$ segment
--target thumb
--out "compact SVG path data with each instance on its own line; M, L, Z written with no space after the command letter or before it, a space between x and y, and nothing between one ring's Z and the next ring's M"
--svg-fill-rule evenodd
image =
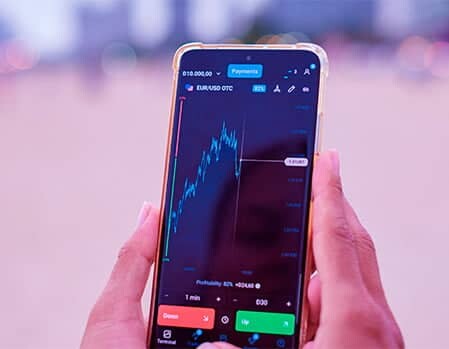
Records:
M153 262L156 246L158 218L158 211L149 204L145 202L143 205L138 218L138 225L134 233L128 241L124 244L119 253L118 258L112 272L104 293L112 292L118 296L140 301L145 288L150 268Z
M345 298L349 296L348 290L358 288L362 283L357 254L353 241L353 237L348 224L345 211L345 204L339 170L339 157L337 151L329 151L321 154L317 157L313 182L313 251L316 265L322 284L322 295L323 309L328 304L342 304L342 299L334 299L340 296Z
M136 308L138 313L140 313L140 301L146 285L150 269L153 262L156 247L158 218L158 210L154 208L148 203L144 203L140 212L138 220L138 225L134 233L121 249L117 260L107 284L92 311L89 321L114 320L119 320L123 317L130 316L126 312L134 310L134 305L138 305Z

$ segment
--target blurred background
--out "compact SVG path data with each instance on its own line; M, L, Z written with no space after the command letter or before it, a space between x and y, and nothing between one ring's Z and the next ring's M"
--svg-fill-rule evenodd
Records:
M9 349L78 348L88 313L107 279L121 244L131 233L141 204L145 199L159 205L172 78L171 60L176 47L187 41L239 43L291 43L302 41L319 43L328 51L331 67L325 103L324 146L338 149L341 153L345 190L376 241L385 288L409 349L447 349L447 325L449 317L448 245L449 165L446 152L449 146L449 0L290 0L128 0L41 0L37 2L22 0L0 0L0 244L2 251L0 258L0 347ZM148 293L143 304L148 307Z

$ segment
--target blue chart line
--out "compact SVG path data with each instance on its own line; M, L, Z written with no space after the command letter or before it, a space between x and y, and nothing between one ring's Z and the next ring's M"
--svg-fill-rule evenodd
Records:
M176 210L172 211L172 203L170 206L169 218L165 253L165 257L168 257L169 236L171 232L173 228L173 234L177 232L179 221L183 212L185 203L190 199L195 197L200 186L205 182L208 169L213 163L218 163L220 160L222 151L226 149L233 151L234 155L234 174L237 180L239 178L241 170L241 165L238 156L239 144L236 134L236 130L228 130L225 121L223 122L220 134L218 138L212 136L209 150L203 150L200 162L197 169L196 177L192 180L188 178L185 179L183 191L181 197L178 201ZM177 158L176 156L174 166L176 166ZM172 189L172 199L173 197L173 187ZM174 169L176 172L176 167Z

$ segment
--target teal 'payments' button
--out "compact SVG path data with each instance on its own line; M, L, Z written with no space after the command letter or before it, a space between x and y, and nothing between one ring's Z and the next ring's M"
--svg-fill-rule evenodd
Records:
M249 332L270 334L283 335L293 335L295 326L295 314L264 312L247 311L239 310L236 314L235 330L241 332Z
M263 66L260 64L229 64L228 67L227 72L227 76L230 78L261 78L263 73Z

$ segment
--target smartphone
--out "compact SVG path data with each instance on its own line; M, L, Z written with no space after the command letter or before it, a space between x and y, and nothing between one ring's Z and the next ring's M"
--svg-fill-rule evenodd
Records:
M314 159L318 149L324 84L328 69L326 54L319 46L308 44L282 45L209 45L194 43L182 46L174 56L174 79L157 256L155 265L148 337L148 348L193 348L206 341L224 341L243 348L299 348L304 340L307 329L306 289L310 275L310 222L311 181Z

